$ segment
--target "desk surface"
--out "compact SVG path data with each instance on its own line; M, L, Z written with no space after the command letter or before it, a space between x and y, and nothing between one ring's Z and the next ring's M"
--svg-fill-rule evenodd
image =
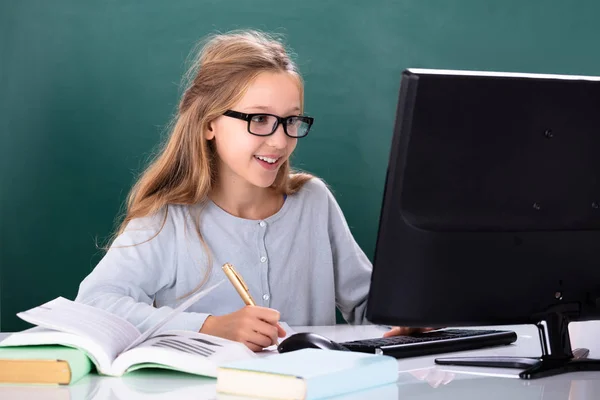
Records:
M566 400L600 399L600 372L573 373L530 381L518 380L518 370L463 367L436 366L433 361L436 355L398 360L399 374L397 384L378 388L344 397L339 399L405 399L414 397L427 400L455 399ZM20 386L0 385L0 399L69 399L73 400L136 399L175 399L180 400L226 398L216 394L214 379L160 370L147 370L133 372L121 378L90 375L70 387ZM518 335L518 341L513 345L484 350L455 353L451 355L473 355L540 356L540 346L536 328L532 326L490 327L514 330ZM312 331L338 341L379 337L385 331L382 327L337 325L325 327L293 327L295 332ZM590 357L600 358L600 321L570 324L573 347L586 347L590 349ZM7 335L0 333L0 339Z

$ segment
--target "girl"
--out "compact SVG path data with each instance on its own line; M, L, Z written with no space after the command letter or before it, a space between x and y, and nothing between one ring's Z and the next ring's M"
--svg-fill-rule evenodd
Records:
M281 43L259 32L248 31L213 36L204 46L188 76L192 79L183 94L169 138L161 152L141 176L129 195L126 215L110 248L95 269L81 284L76 301L99 307L125 318L143 331L164 317L178 301L206 285L211 285L226 278L220 267L225 263L233 264L248 286L258 306L245 306L231 284L225 282L168 324L165 328L192 330L239 341L256 351L273 344L286 333L278 325L280 318L291 325L334 325L336 305L349 323L364 323L371 264L353 238L339 206L325 184L311 175L291 172L289 159L299 141L309 133L314 119L303 115L303 83L297 69Z

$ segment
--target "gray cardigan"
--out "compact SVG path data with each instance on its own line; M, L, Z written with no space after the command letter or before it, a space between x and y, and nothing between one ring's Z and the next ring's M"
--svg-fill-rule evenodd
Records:
M143 332L161 319L209 274L207 287L221 280L227 280L166 325L164 329L199 330L208 316L230 313L244 307L243 302L220 268L225 262L231 263L243 278L258 305L279 310L282 320L290 325L332 325L336 323L335 311L336 305L349 323L363 323L372 265L354 239L338 204L325 184L314 177L295 194L287 197L282 208L275 214L263 220L242 219L229 214L210 201L200 206L169 206L165 213L132 221L111 247L90 275L81 283L76 300L107 310L128 320ZM194 218L199 219L201 232L211 252L212 268L208 269L208 257L195 229Z

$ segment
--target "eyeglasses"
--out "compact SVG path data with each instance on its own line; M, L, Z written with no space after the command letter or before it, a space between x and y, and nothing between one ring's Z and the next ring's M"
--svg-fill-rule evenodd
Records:
M261 136L268 136L273 134L281 123L282 124L286 135L293 138L298 138L305 137L308 133L314 121L313 117L303 116L296 116L280 117L276 115L263 113L247 114L231 110L227 110L222 115L242 120L248 121L248 132L254 135Z

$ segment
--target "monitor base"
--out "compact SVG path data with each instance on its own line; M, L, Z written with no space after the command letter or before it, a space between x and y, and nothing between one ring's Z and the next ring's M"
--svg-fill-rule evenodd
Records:
M534 379L571 372L582 371L600 371L600 360L586 359L589 353L589 349L574 349L574 358L559 359L548 357L531 358L523 357L505 357L501 356L491 357L448 357L435 359L435 362L440 365L472 366L483 367L525 369L518 376L523 379Z
M518 375L522 379L534 379L571 372L582 371L600 371L600 360L588 359L589 349L576 349L572 352L568 328L567 308L558 307L555 311L546 315L542 321L536 324L538 328L542 349L542 357L509 357L503 356L481 357L447 357L434 359L437 365L449 365L525 369Z

